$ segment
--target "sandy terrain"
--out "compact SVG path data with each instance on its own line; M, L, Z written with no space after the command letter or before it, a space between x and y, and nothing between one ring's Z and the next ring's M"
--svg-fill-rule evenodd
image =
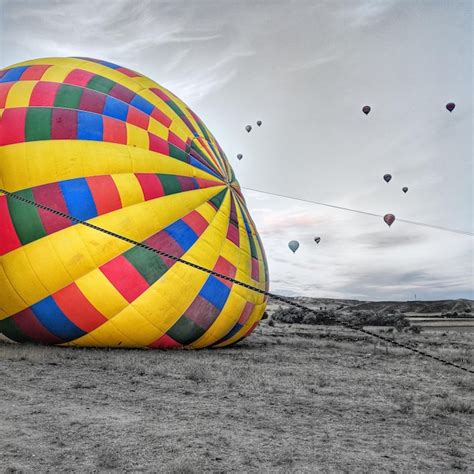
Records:
M473 428L474 424L473 377L398 349L382 347L340 328L278 324L270 328L266 322L248 340L231 349L169 352L130 350L87 350L18 345L0 341L0 472L119 471L212 472L312 472L316 471L395 472L468 470L474 466ZM425 331L418 335L400 334L396 336L456 362L472 366L472 333Z

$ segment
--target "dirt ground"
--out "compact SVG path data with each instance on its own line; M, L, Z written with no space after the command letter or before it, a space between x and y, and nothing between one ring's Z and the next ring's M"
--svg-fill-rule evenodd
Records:
M61 348L21 345L0 341L0 472L124 471L185 472L448 472L473 469L474 381L472 376L398 349L381 346L341 328L277 324L272 328L265 321L249 339L232 348L222 350L182 351L108 350ZM472 333L424 331L418 335L396 333L396 337L472 368Z

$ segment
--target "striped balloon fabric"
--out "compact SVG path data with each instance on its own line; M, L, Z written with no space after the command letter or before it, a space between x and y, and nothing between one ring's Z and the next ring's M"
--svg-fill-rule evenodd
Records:
M0 71L0 187L35 202L262 289L268 286L267 266L263 248L232 169L222 149L198 116L172 93L138 73L111 63L87 58L48 58L24 62ZM265 309L266 299L260 294L85 226L9 196L0 195L0 332L15 341L82 346L167 348L198 348L230 345L245 337L256 327Z

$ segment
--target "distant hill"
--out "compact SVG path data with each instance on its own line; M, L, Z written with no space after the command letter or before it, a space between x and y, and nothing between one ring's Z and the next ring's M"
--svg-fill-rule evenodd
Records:
M316 298L305 297L289 297L288 299L296 301L314 308L338 310L370 310L381 314L394 312L427 314L438 313L470 313L474 315L474 301L466 299L427 301L365 301L342 299ZM270 304L278 306L281 303L270 298Z

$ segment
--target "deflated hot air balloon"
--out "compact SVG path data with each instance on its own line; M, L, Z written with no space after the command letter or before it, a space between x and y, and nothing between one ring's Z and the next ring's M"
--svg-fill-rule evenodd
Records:
M390 182L391 178L392 180L392 175L388 174L385 174L383 177L383 178L387 183Z
M268 281L265 254L234 173L221 147L197 115L172 93L138 73L108 62L82 58L49 58L25 62L0 70L0 183L2 187L40 205L44 205L214 271L264 289ZM267 302L264 296L204 272L15 199L0 194L0 332L15 341L84 346L163 348L225 346L236 342L250 333L262 317Z
M253 128L249 125L248 124L245 128L247 132L250 132L252 129Z
M370 112L371 111L371 107L367 105L366 105L364 106L363 106L362 110L364 114L368 115Z
M402 190L404 193L407 193L408 189L408 187L403 187Z
M386 224L390 227L393 223L395 220L395 216L392 214L386 214L383 218Z
M299 245L300 245L298 241L294 240L293 240L288 243L288 246L294 254L299 247Z
M321 238L319 237L315 237L314 240L316 243L317 244L319 244L321 240Z
M242 154L237 154L237 159L240 160L244 157L243 156Z
M450 112L452 112L455 108L455 103L451 102L447 104L446 105L446 109Z

